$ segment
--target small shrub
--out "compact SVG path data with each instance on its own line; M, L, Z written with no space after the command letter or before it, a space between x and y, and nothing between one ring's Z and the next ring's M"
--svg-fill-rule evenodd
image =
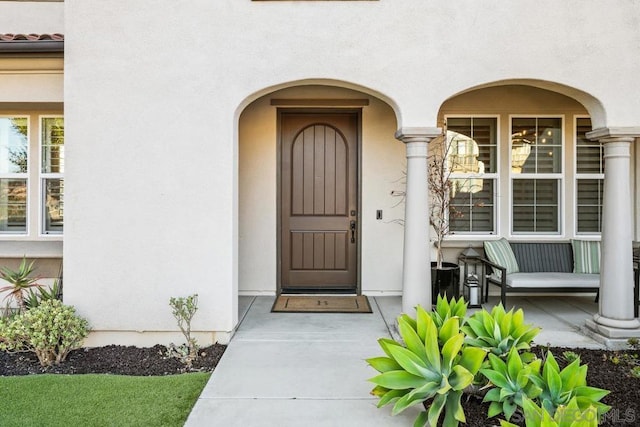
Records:
M197 311L198 307L198 295L196 294L186 297L170 298L170 304L173 315L177 321L177 323L186 340L186 344L177 346L172 343L168 349L168 355L179 359L190 368L193 362L198 356L198 351L199 347L195 338L191 337L191 322Z
M40 364L44 367L60 363L65 360L70 351L80 347L89 330L87 321L77 315L73 307L64 305L60 300L48 300L43 302L36 308L26 311L12 318L0 319L0 350L15 352L25 351L36 353Z

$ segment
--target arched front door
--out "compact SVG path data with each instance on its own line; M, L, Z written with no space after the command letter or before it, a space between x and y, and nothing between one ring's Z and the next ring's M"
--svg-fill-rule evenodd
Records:
M280 278L282 292L325 292L330 291L357 292L358 218L358 170L359 112L326 112L310 111L306 112L281 110L279 114L280 126L280 238Z

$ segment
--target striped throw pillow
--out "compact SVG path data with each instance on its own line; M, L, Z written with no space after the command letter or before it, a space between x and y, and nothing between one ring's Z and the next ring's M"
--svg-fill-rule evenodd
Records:
M600 241L595 241L575 240L571 240L573 250L574 264L574 273L599 274L600 272L600 254L601 256Z
M484 241L484 251L490 261L505 268L507 273L512 273L519 272L519 268L514 253L509 243L506 239L502 238L495 241ZM494 271L498 278L501 278L501 271Z

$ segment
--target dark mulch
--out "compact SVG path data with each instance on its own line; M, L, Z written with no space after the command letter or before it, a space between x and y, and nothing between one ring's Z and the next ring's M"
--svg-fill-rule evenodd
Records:
M0 352L0 376L26 375L46 373L67 374L77 374L98 373L137 376L157 376L177 374L188 372L184 364L176 358L168 356L166 347L159 345L153 347L141 348L130 346L122 346L111 345L103 347L89 348L75 350L70 353L65 361L59 365L46 368L41 367L34 353L23 353L9 354L5 352ZM216 344L199 350L199 356L193 363L190 371L213 371L225 350L227 346Z
M616 365L608 359L615 353L610 351L562 348L549 348L562 369L568 362L562 358L563 351L572 351L580 355L581 364L588 364L587 385L608 390L612 392L601 400L604 403L613 407L601 420L600 426L640 426L640 379L630 375L630 367L622 363ZM488 406L473 398L463 404L467 420L467 426L477 427L500 426L499 418L487 419ZM514 424L524 425L524 418L517 413L511 420ZM547 348L534 350L539 357L546 353ZM640 351L622 351L618 354L626 353L640 355Z
M75 350L70 354L65 362L60 365L46 369L41 368L35 356L29 353L11 354L0 352L0 376L23 375L46 373L75 374L98 373L144 376L169 375L186 372L184 364L175 358L166 356L166 347L158 345L148 348L112 346ZM605 426L640 426L640 379L633 377L629 374L630 367L623 363L616 365L608 359L614 353L602 350L550 348L562 368L566 363L562 356L563 352L569 350L581 355L581 363L589 366L587 379L588 385L606 389L612 392L601 401L612 406L612 410L607 414L600 425ZM470 398L463 402L468 426L475 427L486 427L500 424L498 419L487 420L488 405L475 398ZM213 371L227 346L217 344L200 350L200 356L193 364L193 371ZM524 420L516 414L511 421L517 424L520 418L520 425L524 425ZM547 348L535 350L539 354L544 354ZM629 354L638 354L640 351L628 351Z

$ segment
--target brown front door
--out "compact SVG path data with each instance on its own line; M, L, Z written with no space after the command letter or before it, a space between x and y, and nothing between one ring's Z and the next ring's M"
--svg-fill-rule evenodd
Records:
M355 292L357 288L357 251L358 239L357 208L358 204L357 181L359 112L284 112L280 113L281 180L280 184L281 204L280 267L282 292L311 292L344 291Z

